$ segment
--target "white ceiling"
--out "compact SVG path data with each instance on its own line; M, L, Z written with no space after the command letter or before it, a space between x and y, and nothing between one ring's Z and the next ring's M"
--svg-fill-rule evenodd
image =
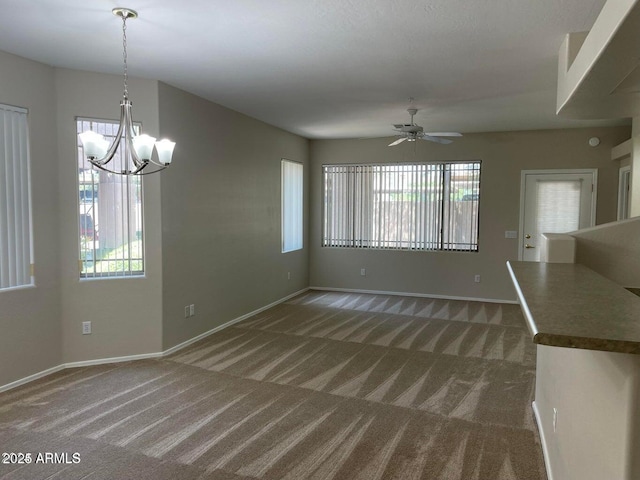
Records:
M621 124L621 120L583 121L558 118L555 112L558 49L565 33L589 30L606 0L181 0L127 0L123 3L113 0L0 0L0 49L54 66L120 74L122 69L121 21L110 13L116 5L136 9L141 17L128 22L129 74L163 81L258 119L309 138L344 138L392 135L391 124L408 121L409 96L419 110L415 120L429 131L497 131Z

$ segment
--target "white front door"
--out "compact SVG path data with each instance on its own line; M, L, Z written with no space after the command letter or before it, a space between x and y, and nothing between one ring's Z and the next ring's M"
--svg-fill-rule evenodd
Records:
M564 170L522 171L521 191L521 218L519 259L526 261L539 261L540 255L541 233L565 233L595 225L595 208L597 172L594 168L584 170Z

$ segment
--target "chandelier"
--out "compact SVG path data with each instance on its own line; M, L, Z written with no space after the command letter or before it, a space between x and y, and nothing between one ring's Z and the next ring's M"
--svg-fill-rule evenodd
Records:
M111 145L103 136L90 130L86 131L79 135L86 157L91 164L100 169L112 173L122 175L144 175L161 171L170 166L175 143L167 139L160 140L145 134L136 135L133 125L131 110L132 104L128 97L128 84L126 22L128 18L135 19L139 15L134 10L123 8L114 8L111 13L122 18L124 81L123 98L120 104L121 110L119 128ZM113 170L109 164L113 159L121 145L122 143L121 159L124 166L121 170ZM152 158L154 147L157 152L157 161ZM151 170L146 168L151 165Z

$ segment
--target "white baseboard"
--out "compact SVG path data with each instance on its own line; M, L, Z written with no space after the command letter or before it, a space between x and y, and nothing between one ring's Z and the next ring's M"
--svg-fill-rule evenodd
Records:
M63 365L59 365L48 369L12 382L2 386L0 386L0 393L13 389L46 376L47 376L62 370L66 367Z
M64 368L74 368L106 364L127 362L130 361L159 358L163 356L163 352L157 352L155 353L139 354L117 357L103 358L91 360L74 362L66 363L61 366Z
M190 345L212 334L259 313L286 301L309 290L309 288L305 288L280 299L267 305L229 321L182 343L161 352L150 353L97 359L66 363L48 369L4 385L0 386L0 393L16 388L25 384L65 369L125 362L138 360L162 358Z
M404 296L426 298L471 301L478 301L490 303L515 304L518 304L518 301L498 299L491 299L472 297L453 296L439 295L405 292L381 291L377 290L350 289L340 288L311 286L308 290L331 291L351 293L374 294Z
M260 308L241 316L231 320L225 323L199 335L162 352L161 356L166 356L174 353L210 335L226 328L264 311L288 300L309 290L309 288L305 288Z
M468 297L434 295L428 294L371 290L318 287L308 287L234 319L161 352L156 352L116 357L104 358L82 361L66 363L48 369L4 385L0 387L0 393L20 386L64 369L125 362L138 360L162 358L178 351L217 332L264 311L310 290L343 292L348 293L378 294L454 300L477 301L496 303L516 304L519 302L505 300ZM551 475L548 480L552 480Z
M538 429L543 453L543 457L545 465L548 480L553 480L553 475L550 467L548 449L541 419L540 414L535 401L532 403L532 407L534 414L535 419Z

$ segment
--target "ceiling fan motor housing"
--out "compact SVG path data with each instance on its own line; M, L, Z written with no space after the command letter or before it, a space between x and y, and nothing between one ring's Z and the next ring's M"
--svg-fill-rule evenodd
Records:
M394 146L406 141L413 142L420 139L442 144L448 144L452 142L451 140L438 137L459 137L463 135L457 132L433 132L425 133L423 127L415 124L414 117L418 110L414 108L406 109L411 116L411 124L394 124L393 127L398 133L399 139L388 145L390 146Z
M423 131L423 127L416 125L409 125L405 124L404 126L403 124L399 130L406 133L418 133Z

